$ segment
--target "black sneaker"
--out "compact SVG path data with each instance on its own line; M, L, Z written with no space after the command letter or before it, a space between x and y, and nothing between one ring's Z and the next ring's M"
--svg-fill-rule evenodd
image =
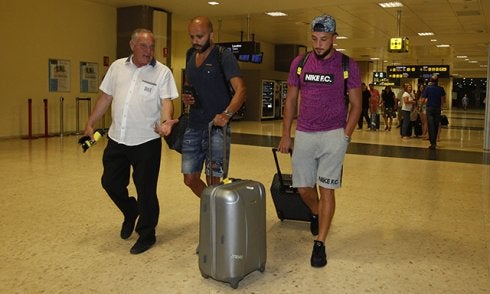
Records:
M316 240L315 239L311 258L311 266L314 267L323 267L327 264L327 260L326 249L323 242Z
M310 223L310 230L313 236L319 235L318 234L319 227L318 220L318 215L311 214Z

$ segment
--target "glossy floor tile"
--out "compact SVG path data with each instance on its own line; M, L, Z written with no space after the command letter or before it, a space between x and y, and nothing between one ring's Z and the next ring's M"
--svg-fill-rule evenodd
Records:
M135 234L129 240L120 240L119 233L122 217L100 186L102 167L101 158L105 140L83 154L75 136L55 137L30 140L12 139L0 141L0 183L2 187L2 213L0 217L0 232L3 236L0 251L0 293L490 293L490 231L489 218L490 166L482 149L483 113L453 111L448 113L450 124L441 137L440 149L430 154L427 141L415 138L403 142L396 132L357 130L345 159L343 187L337 191L337 210L327 242L329 259L327 267L315 270L309 264L313 238L306 223L278 220L269 193L267 199L267 262L265 273L254 272L241 281L238 290L233 290L226 284L201 277L195 253L198 237L199 200L182 183L179 154L164 148L159 185L161 212L155 247L138 256L130 255L129 250L136 240ZM275 168L271 150L281 133L280 121L240 122L233 123L230 176L259 180L269 189ZM291 170L288 155L281 155L279 159L284 172ZM131 183L130 192L136 193Z

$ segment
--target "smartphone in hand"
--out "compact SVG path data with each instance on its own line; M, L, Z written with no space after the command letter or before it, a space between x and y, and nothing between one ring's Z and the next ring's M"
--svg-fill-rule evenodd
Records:
M183 91L185 94L189 94L193 96L194 102L194 104L190 105L193 107L200 108L200 104L199 99L197 93L194 88L193 86L189 85L184 85Z

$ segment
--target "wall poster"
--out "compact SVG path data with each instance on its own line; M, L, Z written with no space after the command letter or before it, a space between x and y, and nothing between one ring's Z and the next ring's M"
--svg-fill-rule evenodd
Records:
M70 76L71 78L70 69L70 60L53 59L49 59L49 92L70 92Z
M98 63L90 62L80 62L80 92L97 93L99 84L98 79Z

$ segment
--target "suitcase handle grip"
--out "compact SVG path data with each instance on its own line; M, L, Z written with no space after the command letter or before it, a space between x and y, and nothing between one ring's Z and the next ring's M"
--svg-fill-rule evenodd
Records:
M277 153L278 149L276 148L272 148L272 150L277 171L280 183L282 187L286 187L285 186L283 178L279 164L277 156ZM292 150L291 148L287 151L289 151L290 156L292 156Z
M223 164L222 162L223 168L223 177L222 175L223 180L227 179L228 175L228 171L227 152L227 131L228 125L226 125L222 127L223 139ZM213 177L212 158L212 130L214 126L214 121L211 121L208 125L208 146L210 162L210 172L211 182Z

